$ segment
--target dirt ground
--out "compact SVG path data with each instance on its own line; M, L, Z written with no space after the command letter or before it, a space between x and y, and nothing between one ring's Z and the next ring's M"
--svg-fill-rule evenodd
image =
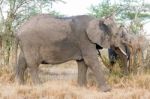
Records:
M85 87L82 88L77 85L77 68L76 63L71 61L66 63L55 66L49 65L51 66L40 66L40 79L41 77L43 83L40 85L32 85L30 77L26 76L28 82L24 85L17 85L14 81L14 77L10 71L8 70L1 70L0 75L0 99L150 99L150 76L149 74L131 75L130 77L126 77L118 78L114 76L112 77L108 77L108 81L111 86L112 86L112 90L109 92L104 93L97 89L96 85L94 83L94 79L91 83L88 79L88 85L85 89Z

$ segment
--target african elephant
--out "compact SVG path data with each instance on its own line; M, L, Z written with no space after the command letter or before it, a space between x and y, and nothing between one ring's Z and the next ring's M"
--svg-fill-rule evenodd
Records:
M142 56L143 52L146 47L147 43L148 45L146 38L144 36L140 35L136 35L129 33L129 31L123 26L122 25L119 29L119 34L122 41L120 47L119 49L119 47L111 46L112 47L108 50L110 62L111 66L113 66L115 62L114 58L115 58L115 60L118 55L121 60L122 60L125 73L127 73L131 71L132 69L133 71L133 66L135 65L134 63L136 59L135 59L137 56L137 63L139 66L142 65L143 58ZM121 51L122 50L124 51Z
M112 45L119 46L119 42L120 38L116 36L117 31L118 33L118 28L112 16L104 19L97 19L91 16L85 15L76 16L65 18L61 18L46 14L41 14L43 15L38 15L33 17L26 22L21 26L16 34L16 44L19 44L21 50L15 70L16 76L16 80L21 84L25 83L24 82L24 72L28 66L30 72L33 83L40 83L40 80L38 76L38 66L41 64L57 64L65 62L71 60L76 60L78 65L78 82L80 86L85 86L87 82L86 80L86 76L87 68L89 67L93 72L97 80L99 86L101 90L105 92L110 90L111 89L107 83L104 76L100 66L101 65L98 60L96 45L98 45L105 48L109 48L111 44Z
M128 45L123 42L126 41L127 41L128 37L126 34L127 34L127 31L125 31L123 26L120 26L118 33L116 35L120 38L121 42L120 40L120 46L118 47L114 45L111 45L109 49L108 47L108 52L109 64L108 68L109 68L111 72L114 65L116 62L116 60L120 59L122 63L123 67L123 70L124 74L128 74L129 73L128 66L129 66L130 52Z
M135 64L137 66L142 66L143 64L143 59L144 59L143 55L148 43L147 42L146 38L144 36L140 35L130 35L129 41L128 42L124 42L128 45L130 51L129 66L129 71L135 70L134 69Z

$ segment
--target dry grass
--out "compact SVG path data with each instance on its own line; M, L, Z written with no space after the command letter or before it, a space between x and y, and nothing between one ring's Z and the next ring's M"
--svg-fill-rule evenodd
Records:
M103 93L105 92L100 92L94 84L91 85L89 81L88 83L88 87L86 88L82 88L78 86L76 81L77 75L77 69L74 62L69 62L68 64L67 62L65 68L60 66L52 67L48 68L50 67L41 66L41 70L40 75L43 81L43 84L36 86L29 83L31 82L27 82L27 84L23 86L17 85L14 81L14 77L11 71L6 68L1 68L0 71L0 99L150 99L150 75L149 73L137 74L132 74L128 76L124 76L122 77L118 75L114 74L112 74L107 78L109 83L112 87L112 91L111 92ZM72 64L71 68L68 66Z

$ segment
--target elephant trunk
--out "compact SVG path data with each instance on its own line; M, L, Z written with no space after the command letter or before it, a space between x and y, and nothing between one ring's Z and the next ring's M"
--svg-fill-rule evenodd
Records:
M132 45L126 41L124 40L122 40L122 44L123 43L127 45L132 48Z

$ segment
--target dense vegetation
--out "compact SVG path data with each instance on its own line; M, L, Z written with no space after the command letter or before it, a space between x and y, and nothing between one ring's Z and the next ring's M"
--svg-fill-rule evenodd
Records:
M13 57L12 55L14 47L13 48L14 42L14 32L16 31L20 24L21 24L30 17L37 14L42 13L43 13L43 11L47 13L50 13L55 15L59 15L59 13L51 10L53 3L58 2L63 2L61 3L65 2L61 0L0 0L0 43L2 44L0 44L2 48L1 49L1 65L7 65L12 64L11 59L9 58Z

